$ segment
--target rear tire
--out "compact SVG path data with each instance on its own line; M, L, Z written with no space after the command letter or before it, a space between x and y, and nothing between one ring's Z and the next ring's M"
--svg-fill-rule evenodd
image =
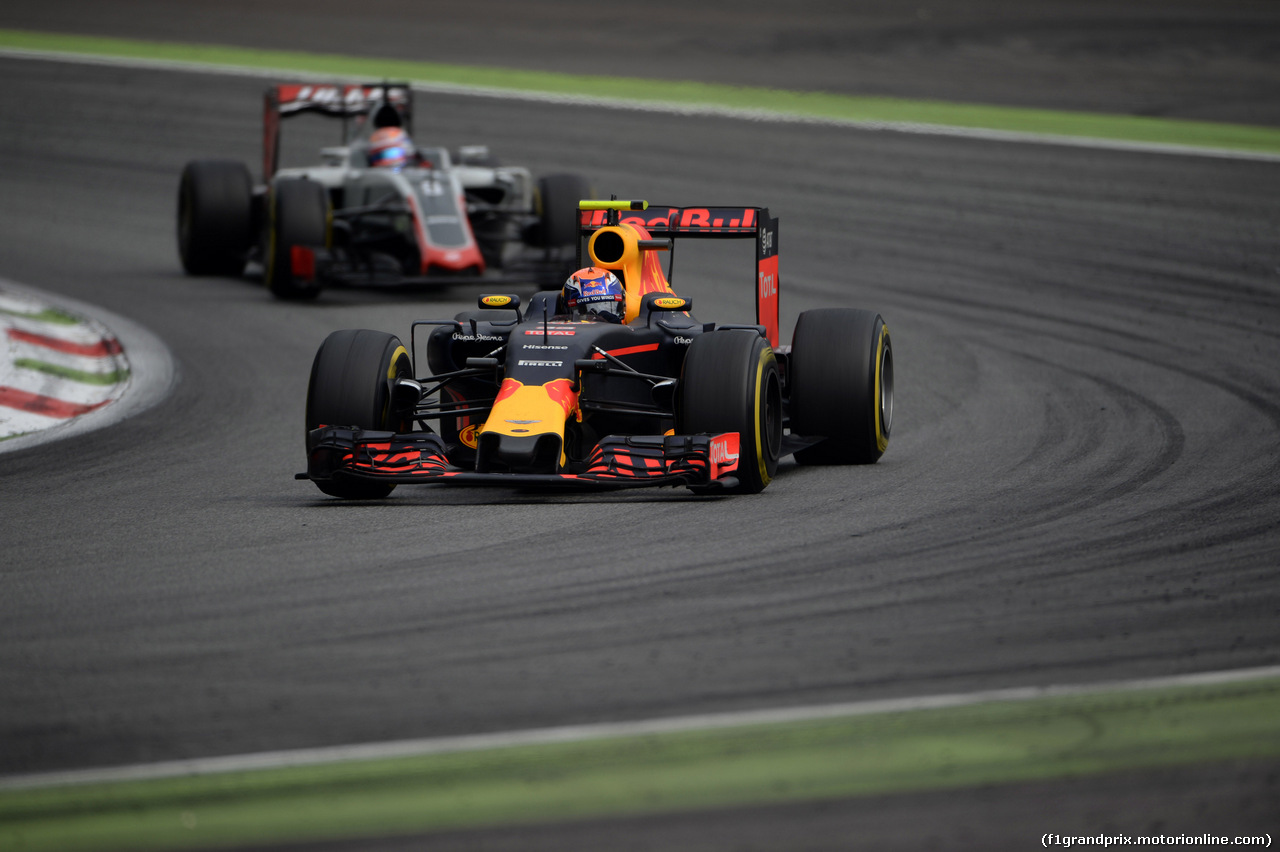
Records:
M826 440L795 453L796 461L802 464L874 464L888 447L893 411L893 355L888 329L878 312L852 309L818 309L801 313L795 328L789 366L791 433L807 437L823 436Z
M237 276L243 273L253 238L252 214L253 190L250 174L244 164L234 161L205 160L189 162L184 169L180 182L177 221L178 248L183 267L190 276L222 275Z
M577 246L579 234L579 223L578 204L580 200L594 198L594 191L586 178L576 174L552 174L538 180L540 203L539 245L548 248Z
M406 349L396 336L378 331L349 329L332 332L321 345L314 359L309 383L306 407L306 436L308 454L311 450L310 432L322 426L337 426L382 431L406 432L411 424L395 415L390 409L391 385L398 377L412 378L412 365ZM347 499L377 499L385 497L394 489L394 485L353 479L336 479L315 484L326 494Z
M780 452L782 433L781 385L775 355L767 340L750 330L722 330L695 336L686 355L677 391L676 434L721 433L734 431L739 432L738 493L758 493L767 486L775 474Z
M320 183L304 179L277 180L271 189L269 201L267 244L264 260L264 275L267 286L276 297L283 299L300 299L315 298L320 292L319 283L295 278L293 274L292 249L296 246L311 248L324 248L329 244L330 216L328 194Z

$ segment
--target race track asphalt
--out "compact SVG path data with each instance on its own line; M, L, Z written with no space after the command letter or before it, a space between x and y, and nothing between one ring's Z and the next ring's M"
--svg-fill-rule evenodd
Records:
M181 380L169 400L123 424L72 440L0 455L0 775L300 747L1028 685L1091 682L1280 663L1280 207L1280 163L1001 143L439 96L420 106L420 125L441 144L486 143L508 163L587 173L603 191L672 204L761 203L780 216L784 329L805 309L830 305L877 308L894 334L898 392L891 448L873 468L784 468L761 496L704 500L671 491L598 497L403 488L383 504L344 505L291 478L302 466L302 411L310 359L329 330L360 326L407 334L410 318L453 315L470 294L328 292L318 304L280 304L250 281L183 277L173 244L177 177L186 160L213 155L258 163L261 80L0 58L0 276L106 308L150 329L173 350ZM938 818L937 848L1026 848L1049 814L1078 825L1151 825L1193 812L1208 821L1263 816L1276 799L1276 765L1249 763L1145 774L1095 785L1065 782L793 811L641 821L654 847L743 848L785 825L825 825L809 847L919 848L922 814ZM411 54L416 29L373 35L342 6L325 3L295 32L253 3L200 37L349 53ZM0 12L0 26L178 38L214 4L108 4L152 13L93 18L86 3ZM676 289L694 296L702 319L748 320L752 293L751 253L712 248L677 256ZM1242 20L1276 24L1270 4L1230 4L1206 32L1235 34L1248 49L1208 67L1250 92L1269 54ZM1179 76L1185 47L1148 56L1153 73L1099 93L1094 108L1120 110ZM1191 82L1168 113L1280 124L1259 102L1197 107ZM597 848L609 825L551 830L543 848ZM1087 71L1047 106L1086 107L1106 44ZM1136 4L1086 4L1096 19L1154 12ZM779 85L820 88L793 57ZM920 96L934 66L926 62L896 92ZM1177 4L1178 20L1214 17L1204 4ZM577 39L566 36L538 54L572 56ZM1042 55L1028 85L1055 69Z

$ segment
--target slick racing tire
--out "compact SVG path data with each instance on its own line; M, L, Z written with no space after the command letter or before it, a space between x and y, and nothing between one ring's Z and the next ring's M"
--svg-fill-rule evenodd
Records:
M236 276L243 273L253 238L252 212L253 190L250 174L244 164L233 161L204 160L189 162L182 172L179 191L177 221L178 248L183 267L188 274L195 276L221 275Z
M371 430L405 432L411 424L391 410L391 386L397 378L412 378L412 365L406 349L396 336L378 331L349 329L332 332L317 350L310 377L306 406L306 428L307 450L311 451L310 432L322 426L340 426ZM317 481L316 485L326 494L347 499L379 499L391 493L395 484L336 478L329 481Z
M585 177L575 174L555 174L542 177L538 180L539 197L539 245L547 248L576 246L579 235L579 220L577 204L580 200L594 198L594 191Z
M734 431L739 432L738 493L759 493L769 484L776 472L783 432L781 386L776 358L769 342L754 331L731 329L696 335L687 352L678 386L675 410L677 434L721 433Z
M852 309L820 309L801 312L795 328L789 366L790 427L793 435L826 439L794 454L800 464L874 464L887 449L892 425L894 381L892 345L887 327L878 312Z
M320 183L304 179L277 180L270 190L264 270L265 282L275 296L282 299L300 299L315 298L320 290L318 282L297 279L293 274L292 251L294 247L323 248L329 244L330 212L327 193Z

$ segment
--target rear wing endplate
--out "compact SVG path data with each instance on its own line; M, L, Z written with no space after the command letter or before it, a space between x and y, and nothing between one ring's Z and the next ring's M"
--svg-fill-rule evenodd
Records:
M377 83L373 84L279 84L269 87L264 94L263 145L264 154L263 169L264 181L269 181L279 166L280 123L282 119L308 113L340 118L343 122L342 144L347 144L353 136L349 121L354 118L361 121L377 107L372 119L375 126L401 126L412 135L412 93L408 83Z
M684 237L720 239L742 239L755 237L756 242L756 322L765 328L768 339L775 348L779 345L779 316L778 219L770 216L768 209L759 207L686 207L654 206L642 201L620 201L584 201L580 203L580 236L587 236L602 227L612 224L629 224L642 226L654 239Z

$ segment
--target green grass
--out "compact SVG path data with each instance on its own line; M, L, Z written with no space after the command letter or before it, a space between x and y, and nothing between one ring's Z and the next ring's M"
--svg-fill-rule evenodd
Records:
M20 358L13 361L15 367L37 371L79 383L104 386L120 383L129 377L129 370L116 370L104 373L85 371L40 361L34 359Z
M23 312L0 308L0 314L42 322L63 325L74 325L80 323L79 319L67 313L55 308L49 308L36 312Z
M733 807L1024 782L1208 762L1280 758L1280 678L1225 685L1119 692L850 717L815 722L762 725L443 754L153 780L12 791L0 794L0 848L29 850L150 849L363 836Z
M321 74L336 79L404 79L419 83L616 100L741 109L806 119L865 122L906 122L954 127L1235 150L1245 152L1280 153L1280 128L1185 120L844 95L682 81L661 81L609 76L584 76L510 69L193 44L184 44L0 29L0 48L61 52L123 58L206 63L221 66L279 71L284 79L291 73Z

